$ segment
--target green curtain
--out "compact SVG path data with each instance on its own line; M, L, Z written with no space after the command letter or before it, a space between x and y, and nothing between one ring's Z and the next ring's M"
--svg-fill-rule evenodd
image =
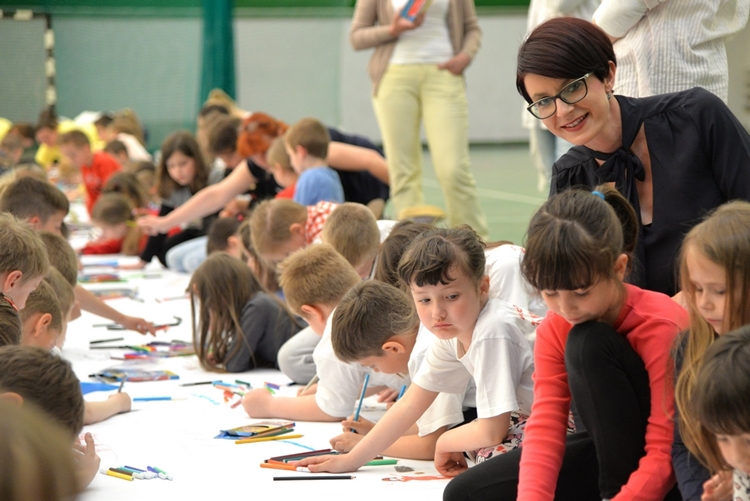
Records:
M233 0L203 0L204 21L203 42L202 78L200 96L200 104L203 103L212 89L219 88L226 92L230 97L235 98L234 44L232 19Z

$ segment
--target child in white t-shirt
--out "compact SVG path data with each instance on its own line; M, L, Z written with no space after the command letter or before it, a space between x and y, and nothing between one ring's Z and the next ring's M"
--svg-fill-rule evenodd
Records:
M468 467L462 451L491 447L504 441L511 427L511 413L529 414L533 393L532 383L533 363L532 351L525 335L533 331L539 319L525 310L489 297L489 279L485 273L484 245L474 231L467 227L450 229L436 229L419 236L402 257L398 269L401 280L409 285L420 321L438 338L431 346L412 385L367 436L346 455L311 458L295 464L310 467L311 471L350 471L356 469L384 450L405 433L434 401L439 393L461 393L473 375L477 389L477 421L444 432L435 443L435 467L443 475L456 476Z

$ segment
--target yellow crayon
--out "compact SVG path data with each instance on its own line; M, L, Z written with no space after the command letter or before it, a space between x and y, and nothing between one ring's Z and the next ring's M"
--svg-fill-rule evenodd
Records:
M100 473L111 476L119 478L126 480L131 481L133 480L132 476L130 476L110 470L100 469Z
M267 437L251 438L236 440L235 444L253 443L260 442L268 441L283 440L297 438L301 438L305 435L299 434L293 434L289 435L283 435Z

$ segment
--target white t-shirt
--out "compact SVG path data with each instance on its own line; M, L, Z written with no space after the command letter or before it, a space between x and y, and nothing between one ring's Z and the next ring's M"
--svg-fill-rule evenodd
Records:
M353 412L356 403L359 398L364 380L365 374L370 373L370 386L387 386L394 389L400 389L404 384L409 385L411 380L408 376L390 375L375 372L357 363L346 363L338 359L334 353L331 342L331 324L334 312L330 312L322 338L313 351L313 356L319 380L315 397L317 405L322 411L331 416L349 417Z
M529 414L533 398L532 374L534 369L532 349L526 338L527 333L534 331L540 319L526 311L494 298L490 298L478 317L468 352L456 339L444 340L436 339L427 354L414 382L424 389L437 392L462 393L473 375L476 385L477 414L479 418L489 418L513 411Z
M425 18L422 25L412 30L406 31L400 34L394 48L389 64L438 64L446 62L454 55L447 24L447 16L449 0L434 0L425 13ZM394 12L399 12L404 6L407 0L392 0Z
M542 318L547 315L547 307L541 297L528 283L522 275L520 265L525 249L519 246L507 244L485 251L486 261L485 272L490 278L490 297L494 297L520 307Z
M466 387L462 393L440 393L429 407L417 421L417 425L419 429L419 436L425 436L444 426L450 427L463 422L463 406ZM410 356L408 364L410 378L415 378L431 346L438 339L420 323L416 341Z

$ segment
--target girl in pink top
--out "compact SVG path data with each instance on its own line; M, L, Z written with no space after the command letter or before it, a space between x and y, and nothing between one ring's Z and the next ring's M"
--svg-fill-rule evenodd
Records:
M638 229L635 211L615 189L603 185L593 192L572 190L551 197L531 219L521 270L529 283L539 291L550 311L538 329L535 347L534 399L518 467L518 455L504 457L476 466L446 488L445 499L572 500L580 501L605 499L651 501L679 498L670 459L673 434L670 348L678 333L688 325L687 311L665 295L624 284ZM578 432L567 436L566 429L572 403Z

